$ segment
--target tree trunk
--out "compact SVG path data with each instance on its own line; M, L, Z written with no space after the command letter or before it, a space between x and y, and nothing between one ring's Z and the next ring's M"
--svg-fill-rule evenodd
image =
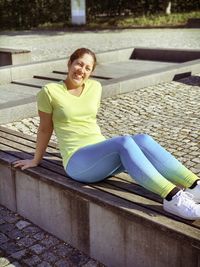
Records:
M169 1L168 0L167 5L165 13L168 15L172 14L171 13L171 1Z

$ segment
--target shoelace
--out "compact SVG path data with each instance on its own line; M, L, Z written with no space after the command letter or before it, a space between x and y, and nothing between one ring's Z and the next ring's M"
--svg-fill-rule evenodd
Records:
M192 209L190 210L194 209L195 203L193 200L194 196L193 198L193 195L187 192L184 192L182 191L179 196L177 206L180 206L182 203L183 205L187 203L187 208Z

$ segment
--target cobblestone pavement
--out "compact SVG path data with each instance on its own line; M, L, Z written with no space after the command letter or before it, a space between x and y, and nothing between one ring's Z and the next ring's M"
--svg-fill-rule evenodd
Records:
M20 216L10 211L4 207L0 206L0 267L35 267L33 266L42 267L79 267L77 266L86 267L103 267L103 265L96 261L90 258L86 255L55 237L51 235L46 232Z

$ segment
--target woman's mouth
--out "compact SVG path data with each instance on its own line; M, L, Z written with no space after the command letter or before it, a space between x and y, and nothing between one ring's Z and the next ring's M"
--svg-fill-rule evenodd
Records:
M74 79L78 80L82 80L83 78L83 76L79 74L74 74Z

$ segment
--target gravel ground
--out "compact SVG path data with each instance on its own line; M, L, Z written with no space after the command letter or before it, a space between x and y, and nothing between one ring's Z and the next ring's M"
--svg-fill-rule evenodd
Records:
M33 31L11 32L0 32L0 47L21 48L31 50L32 54L32 60L36 61L59 58L69 56L76 48L83 47L88 47L96 52L100 52L115 49L140 46L141 47L155 47L178 48L200 49L200 33L199 29L133 29L135 30L95 31L71 32L58 31L60 32L52 31L41 32Z

